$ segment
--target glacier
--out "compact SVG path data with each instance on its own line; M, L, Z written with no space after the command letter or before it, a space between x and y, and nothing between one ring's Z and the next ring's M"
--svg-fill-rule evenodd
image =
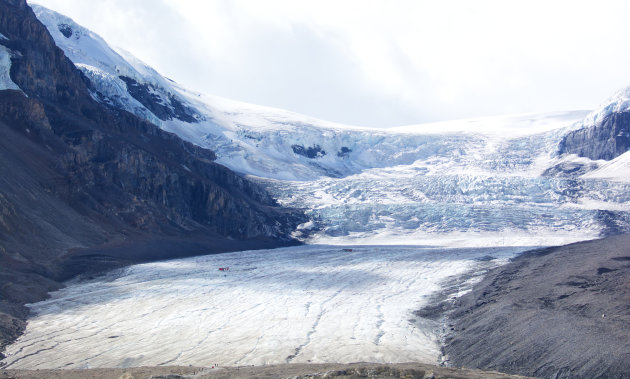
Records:
M595 110L500 116L378 129L337 124L283 110L249 104L191 91L162 76L130 54L110 48L103 39L64 16L34 4L34 10L58 44L94 86L94 99L133 113L193 143L215 151L218 162L265 186L280 204L303 209L310 218L294 232L306 246L272 250L231 253L133 266L92 279L76 280L44 302L31 305L33 313L24 336L8 348L5 363L9 368L97 367L178 364L258 365L289 362L422 361L436 364L441 359L439 346L444 324L418 318L412 315L447 284L456 281L455 297L462 294L489 269L528 249L586 240L630 230L630 152L608 162L559 153L559 143L569 131L590 126L607 115L628 109L628 89L620 91ZM139 98L133 97L127 83L136 83L149 95ZM227 265L230 272L217 271Z
M52 294L51 299L33 305L26 333L6 350L5 368L18 369L121 367L156 365L234 366L288 363L354 362L361 361L384 362L437 361L440 354L439 341L442 325L435 321L417 319L409 310L421 308L440 287L440 282L450 276L482 271L502 263L521 248L456 249L410 246L366 246L346 251L337 246L309 245L300 247L231 253L136 265L92 280L80 281ZM480 278L477 274L457 283L457 294L463 294ZM229 271L219 271L218 267L229 267Z

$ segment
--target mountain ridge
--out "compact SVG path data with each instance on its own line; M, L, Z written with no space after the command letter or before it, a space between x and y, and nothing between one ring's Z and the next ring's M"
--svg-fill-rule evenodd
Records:
M566 161L572 155L596 160L611 160L625 153L630 145L625 136L630 134L630 122L618 117L628 108L627 89L620 90L594 111L555 112L543 115L535 114L491 117L388 128L365 128L328 122L282 110L252 105L193 92L164 77L129 53L111 49L104 39L67 17L34 4L37 15L80 70L88 77L101 101L108 102L148 119L154 119L162 129L173 132L192 143L217 151L219 162L242 174L282 180L310 180L326 177L347 177L370 169L409 164L426 156L428 151L417 147L430 144L438 137L450 144L455 134L473 141L480 138L490 144L539 134L545 138L556 129L553 144L546 149L550 159L560 158ZM557 172L564 176L567 172L550 161L548 166L540 168L538 174ZM581 166L595 169L599 164Z

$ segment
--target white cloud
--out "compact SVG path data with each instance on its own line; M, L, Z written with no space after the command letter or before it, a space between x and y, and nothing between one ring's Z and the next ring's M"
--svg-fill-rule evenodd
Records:
M285 108L325 119L360 125L388 126L438 120L497 114L592 108L617 89L630 84L630 52L626 47L626 15L630 14L630 3L622 1L456 1L294 0L241 1L215 0L103 0L98 2L75 0L36 0L42 4L65 14L98 33L108 41L131 52L167 76L197 90L255 103Z

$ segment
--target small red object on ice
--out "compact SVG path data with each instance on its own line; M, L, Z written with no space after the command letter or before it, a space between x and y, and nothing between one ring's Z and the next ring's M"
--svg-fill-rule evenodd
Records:
M221 267L220 266L219 271L229 271L229 267Z
M350 248L344 248L343 251L346 252L351 252L354 250Z

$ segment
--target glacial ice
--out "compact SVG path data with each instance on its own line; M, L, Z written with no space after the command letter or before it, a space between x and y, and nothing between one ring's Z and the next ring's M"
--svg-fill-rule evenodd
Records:
M420 308L449 276L473 272L478 274L505 261L523 248L505 248L457 249L410 246L374 246L354 247L350 253L337 246L301 246L281 249L232 253L137 265L93 280L76 283L52 294L52 299L31 305L33 315L29 320L26 333L6 350L5 367L18 369L120 367L151 365L260 365L290 362L400 362L417 361L437 363L440 355L438 341L443 326L439 322L419 319L411 313ZM478 276L459 282L454 295L465 293ZM228 272L218 271L218 267L230 267Z

